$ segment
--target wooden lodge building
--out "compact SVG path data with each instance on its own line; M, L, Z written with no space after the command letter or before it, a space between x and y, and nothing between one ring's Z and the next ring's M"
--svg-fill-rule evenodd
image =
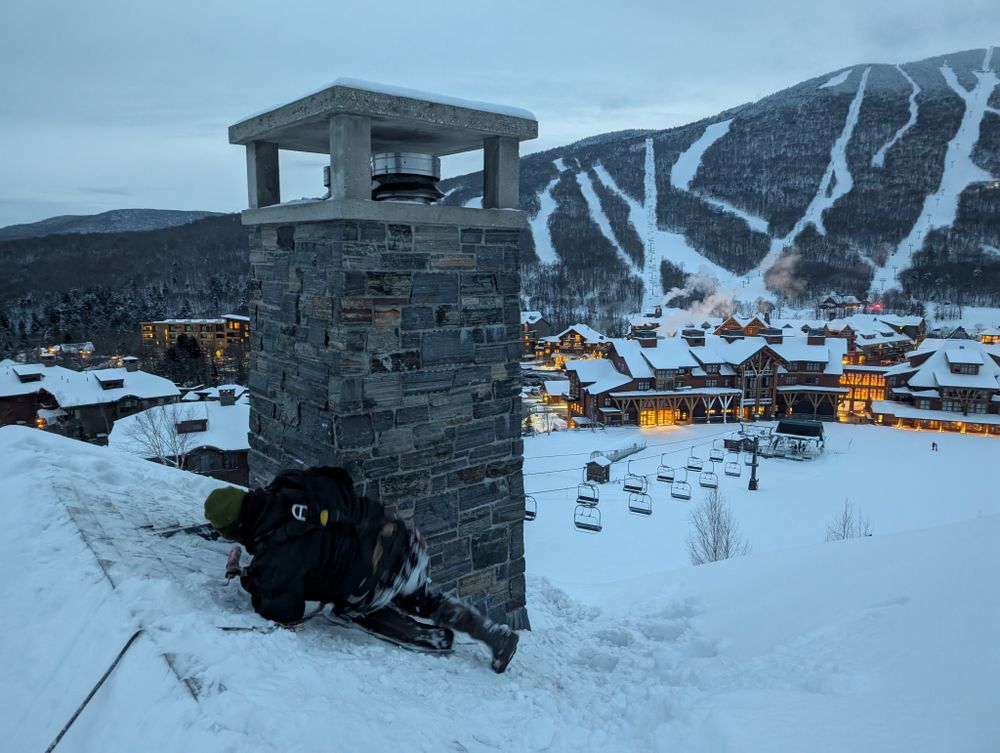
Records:
M175 402L180 398L180 392L173 383L164 378L138 370L138 360L133 357L123 358L124 367L79 372L52 364L19 364L9 361L0 362L0 425L9 424L30 425L81 440L104 444L116 420L154 406Z
M539 341L552 335L553 326L545 318L541 312L535 311L522 311L520 319L521 324L522 354L526 357L534 357Z
M886 371L885 378L890 399L873 402L872 410L876 423L904 428L957 431L1000 435L1000 345L985 344L972 340L927 339L915 350L907 354L909 360Z
M731 318L718 326L713 336L698 328L684 329L678 338L656 339L649 337L608 340L604 357L568 361L564 367L571 384L567 393L570 418L577 427L595 423L608 425L629 424L648 426L698 422L721 422L760 418L769 419L781 417L836 418L838 400L850 391L841 385L847 344L843 338L827 338L823 330L814 330L806 335L773 328L757 317L746 321Z
M556 335L542 338L537 343L535 347L535 357L558 366L563 364L567 360L573 358L600 357L606 351L611 339L585 324L576 323Z

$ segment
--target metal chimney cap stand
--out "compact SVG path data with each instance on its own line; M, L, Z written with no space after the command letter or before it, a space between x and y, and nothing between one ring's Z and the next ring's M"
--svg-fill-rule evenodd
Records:
M483 210L518 208L519 141L537 138L537 122L529 112L480 103L468 102L341 78L323 90L246 119L229 128L229 142L247 146L249 210L243 214L244 224L250 225L346 218L363 218L365 211L353 202L371 201L372 153L414 152L438 157L480 149L484 151ZM323 202L302 202L265 210L281 203L278 150L301 151L330 155L330 199ZM443 222L460 221L449 212L457 207L441 207ZM497 224L514 226L522 220L495 218Z

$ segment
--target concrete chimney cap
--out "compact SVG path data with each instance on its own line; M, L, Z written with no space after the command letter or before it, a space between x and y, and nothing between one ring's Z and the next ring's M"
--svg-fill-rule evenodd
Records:
M373 152L408 151L440 156L481 149L485 138L506 137L522 141L537 138L537 122L533 113L522 109L460 99L341 77L320 90L289 103L272 108L244 119L229 128L229 143L246 145L255 142L269 142L284 150L328 154L330 150L329 119L338 113L371 117L371 147Z

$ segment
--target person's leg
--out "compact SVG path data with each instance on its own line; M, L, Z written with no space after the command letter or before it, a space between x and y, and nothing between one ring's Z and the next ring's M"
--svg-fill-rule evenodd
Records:
M491 667L500 674L507 668L516 650L519 636L506 625L493 622L472 606L454 596L431 591L425 582L419 589L409 594L400 594L394 602L404 611L429 619L436 625L460 631L483 643L490 649L492 656Z

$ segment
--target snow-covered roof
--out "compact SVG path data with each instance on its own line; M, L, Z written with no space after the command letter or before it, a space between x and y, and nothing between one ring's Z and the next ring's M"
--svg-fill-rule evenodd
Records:
M974 365L981 365L984 363L982 355L976 350L965 348L960 346L957 348L947 348L945 351L945 358L949 364Z
M49 372L61 368L53 366L43 375L42 387L54 396L61 407L66 408L111 403L130 396L142 399L167 398L180 396L180 391L170 380L142 371L128 371L124 368L109 369L87 372L75 372L65 369L50 377ZM124 386L105 389L101 384L121 380Z
M886 372L887 376L910 374L906 384L912 389L936 389L941 387L966 389L1000 390L1000 366L996 359L1000 358L1000 348L971 340L953 340L927 339L915 350L907 354L911 362L898 365ZM979 365L978 374L951 374L951 364L970 364ZM916 365L912 364L915 357L922 361Z
M543 318L542 312L537 311L522 311L520 319L521 324L534 324Z
M192 404L175 403L151 408L116 421L108 439L109 447L145 457L149 456L148 448L137 442L133 436L137 422L142 422L147 414L165 413L166 420L150 422L152 426L162 427L162 431L171 431L176 422L206 420L206 431L181 435L190 438L187 452L203 447L209 447L224 451L249 450L249 402L241 400L230 406L224 406L215 401Z
M612 465L612 461L608 458L604 456L599 455L588 460L588 464L592 463L601 467L607 467Z
M183 401L190 402L197 402L203 400L219 400L221 390L230 390L234 391L237 398L242 397L247 391L247 387L234 384L227 384L214 387L204 387L191 390L182 398Z
M598 332L587 325L578 323L566 328L556 336L556 340L572 332L578 333L586 343L602 343L607 342L610 338Z
M617 339L612 339L612 346L625 362L627 368L632 377L638 379L645 379L652 378L653 374L647 361L643 356L643 351L653 349L643 348L637 340Z
M685 340L679 337L657 340L656 348L639 348L642 356L654 370L662 370L688 368L694 368L699 365L691 353L692 349Z
M31 364L19 364L10 360L0 361L0 398L15 397L32 394L44 389L50 391L50 385L65 379L76 379L80 373L60 366L46 366ZM41 378L25 382L21 380L19 374L26 376L40 374Z
M222 319L238 321L249 323L250 321L250 316L231 314L223 314Z
M545 380L543 383L543 388L548 395L562 395L569 389L570 385L569 380Z
M608 391L633 381L631 377L622 374L615 369L613 364L608 359L581 359L569 361L564 365L565 370L576 373L587 391L592 394L597 394Z

